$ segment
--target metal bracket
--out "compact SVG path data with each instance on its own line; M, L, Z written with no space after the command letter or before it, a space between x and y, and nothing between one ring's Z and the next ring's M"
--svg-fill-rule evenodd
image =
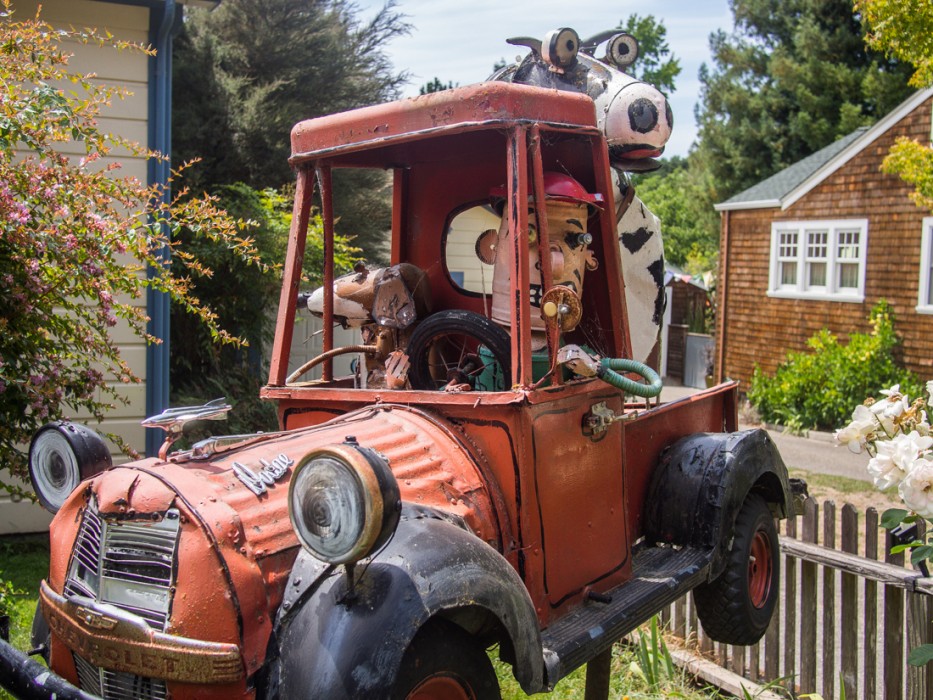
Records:
M623 420L628 417L628 414L616 414L607 406L605 402L601 402L593 405L588 413L583 416L583 433L587 436L597 436L605 432L612 423Z

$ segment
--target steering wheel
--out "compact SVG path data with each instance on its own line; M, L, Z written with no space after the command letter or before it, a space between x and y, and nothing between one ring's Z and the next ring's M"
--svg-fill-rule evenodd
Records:
M435 313L423 320L412 333L407 350L410 361L408 376L411 388L418 390L439 390L450 384L469 384L472 389L487 390L508 389L511 382L511 344L507 332L483 315L463 310L448 310Z
M351 345L334 348L328 351L322 353L307 361L288 376L285 382L286 387L292 385L298 378L326 360L343 354L358 353L374 354L378 351L376 345Z
M646 364L629 359L621 359L603 358L597 370L597 377L617 388L627 393L646 398L652 398L659 395L663 385L660 376ZM649 383L646 384L638 383L618 373L621 372L631 372L639 375Z

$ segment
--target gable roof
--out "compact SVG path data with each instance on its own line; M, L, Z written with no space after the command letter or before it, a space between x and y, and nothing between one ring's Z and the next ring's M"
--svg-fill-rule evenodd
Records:
M770 208L786 209L842 167L915 109L933 95L933 87L915 93L871 127L861 127L833 143L715 206L716 211Z

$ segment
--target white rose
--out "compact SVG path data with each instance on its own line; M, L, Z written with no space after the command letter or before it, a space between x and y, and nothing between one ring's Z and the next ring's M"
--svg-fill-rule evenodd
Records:
M874 415L868 407L860 404L853 413L853 420L848 425L834 433L835 440L841 445L845 445L852 453L860 453L870 437L876 431L877 423Z
M933 518L933 462L925 459L919 459L912 465L907 475L899 485L899 494L907 507L924 518Z
M916 430L908 434L900 434L888 441L881 441L877 443L877 454L869 461L868 470L877 488L883 490L901 483L915 463L933 444L933 437L920 435Z
M875 487L882 491L892 486L899 485L907 474L893 461L892 456L894 449L889 441L882 441L877 444L877 454L869 460L867 467L868 472L871 476Z

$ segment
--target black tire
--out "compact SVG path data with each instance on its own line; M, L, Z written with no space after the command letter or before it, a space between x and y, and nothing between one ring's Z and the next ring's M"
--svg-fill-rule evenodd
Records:
M435 313L423 320L412 333L407 352L410 361L409 380L412 390L439 390L453 380L457 383L469 383L472 388L478 390L508 389L511 381L511 345L509 336L501 327L482 315L463 310L450 310ZM480 345L485 347L484 355L491 355L496 364L494 386L485 385L479 376L492 362L480 356Z
M756 643L764 634L770 622L778 594L780 565L777 533L772 513L764 499L756 494L749 494L736 519L731 550L727 554L726 568L716 579L694 589L693 594L698 616L706 633L714 640L735 645L748 645Z
M406 651L392 693L392 700L457 700L465 698L471 700L500 700L501 696L496 675L485 651L459 626L443 620L433 620L424 626L415 637Z

